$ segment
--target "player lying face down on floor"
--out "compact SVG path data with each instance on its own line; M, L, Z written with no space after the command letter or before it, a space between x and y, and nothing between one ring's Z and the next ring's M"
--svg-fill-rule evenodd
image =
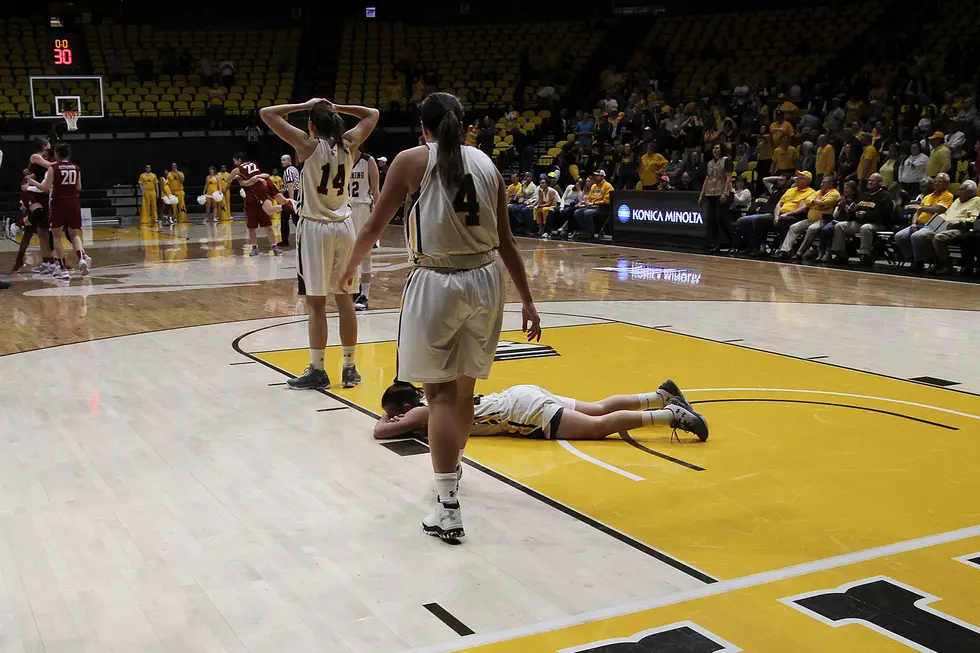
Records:
M695 434L702 442L708 439L708 426L704 417L695 412L675 383L668 379L655 392L632 395L615 395L597 402L585 402L553 394L536 385L518 385L490 395L474 397L474 419L471 431L472 436L506 436L541 439L602 439L625 430L656 426L666 426ZM382 395L382 405L384 412L374 430L374 438L425 437L430 412L420 389L408 383L396 381Z

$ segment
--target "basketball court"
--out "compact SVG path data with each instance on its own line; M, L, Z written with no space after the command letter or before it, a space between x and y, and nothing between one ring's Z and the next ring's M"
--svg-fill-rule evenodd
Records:
M65 284L22 276L4 298L0 410L5 455L0 461L0 649L17 650L413 651L980 651L980 520L970 498L980 495L980 403L977 285L610 246L519 240L545 330L541 342L528 345L519 334L519 305L508 305L497 361L480 394L527 382L582 400L654 390L666 378L674 378L712 427L708 442L662 428L639 429L600 441L560 442L487 437L471 439L461 486L469 537L458 547L421 535L419 523L433 491L425 441L372 439L382 391L393 380L399 301L408 267L399 230L391 228L376 254L371 312L359 315L361 387L317 392L288 391L284 382L307 366L306 317L295 287L296 255L243 257L244 227L229 223L94 229L85 239L99 264L88 278ZM331 316L327 371L338 381L341 358L335 318ZM10 264L16 245L0 242L0 265Z

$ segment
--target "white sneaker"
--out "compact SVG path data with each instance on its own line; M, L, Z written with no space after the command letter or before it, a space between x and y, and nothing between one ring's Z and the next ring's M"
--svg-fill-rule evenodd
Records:
M31 273L37 274L43 276L49 275L51 272L52 264L48 262L43 262L39 265L31 269Z
M79 261L78 265L81 276L85 277L89 275L91 263L91 259L88 255L84 255Z
M461 509L458 503L448 505L437 500L436 507L422 521L423 531L429 535L453 542L465 537L461 514Z
M59 265L57 270L52 270L52 277L59 278L63 280L70 280L70 273L68 269L63 267Z

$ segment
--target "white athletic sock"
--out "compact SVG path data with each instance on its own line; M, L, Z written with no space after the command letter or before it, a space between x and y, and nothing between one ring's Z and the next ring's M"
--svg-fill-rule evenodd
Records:
M361 283L361 295L365 298L369 298L370 286L372 285L368 282L369 283Z
M662 408L665 404L665 399L658 391L653 393L645 393L636 395L636 397L639 402L640 410L649 410Z
M324 368L325 349L314 349L310 348L311 364L311 368L319 370L323 370Z
M438 500L443 503L453 504L457 503L456 490L457 476L455 472L450 473L434 473L435 478Z
M673 419L673 413L665 409L660 410L645 410L641 412L642 423L644 427L661 426L666 426L670 425Z
M353 367L355 364L355 359L356 345L354 346L342 346L343 358L343 367Z
M460 449L459 452L457 462L457 466L461 465L461 462L464 455L464 449Z

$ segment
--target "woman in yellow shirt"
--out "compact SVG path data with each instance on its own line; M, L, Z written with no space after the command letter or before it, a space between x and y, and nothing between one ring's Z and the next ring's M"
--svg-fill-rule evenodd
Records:
M775 174L779 175L786 174L792 177L796 170L796 165L799 153L797 148L791 146L788 136L782 136L779 147L775 148L772 153L773 165L775 169Z
M477 144L477 138L479 134L480 130L479 124L476 121L468 127L465 143L466 145L475 147Z
M897 143L892 143L889 147L885 160L881 164L878 171L882 178L882 187L888 189L897 177L899 162L899 149Z
M225 165L221 165L217 175L219 182L219 187L222 191L224 195L222 202L219 203L218 210L218 217L221 219L231 219L230 208L230 201L229 184L228 180L230 174L227 170Z
M204 194L206 197L206 215L210 215L216 223L218 220L218 204L213 197L213 193L219 190L219 180L214 166L209 166L209 171L206 178Z
M176 211L178 219L183 222L187 219L185 199L185 192L183 187L184 179L184 173L178 169L177 163L174 162L166 176L173 193L178 198L178 203L174 207Z
M173 195L172 190L168 181L166 171L157 179L159 180L160 196L161 200L165 200ZM164 201L160 217L161 220L168 220L170 224L174 224L175 221L173 211L173 206Z
M657 150L655 144L651 143L647 147L647 151L641 158L639 168L639 177L643 190L656 190L663 175L668 162Z
M152 171L151 166L147 163L144 173L141 174L138 181L142 192L142 197L140 217L141 222L153 220L154 221L158 219L157 208L157 194L158 180L156 176Z

